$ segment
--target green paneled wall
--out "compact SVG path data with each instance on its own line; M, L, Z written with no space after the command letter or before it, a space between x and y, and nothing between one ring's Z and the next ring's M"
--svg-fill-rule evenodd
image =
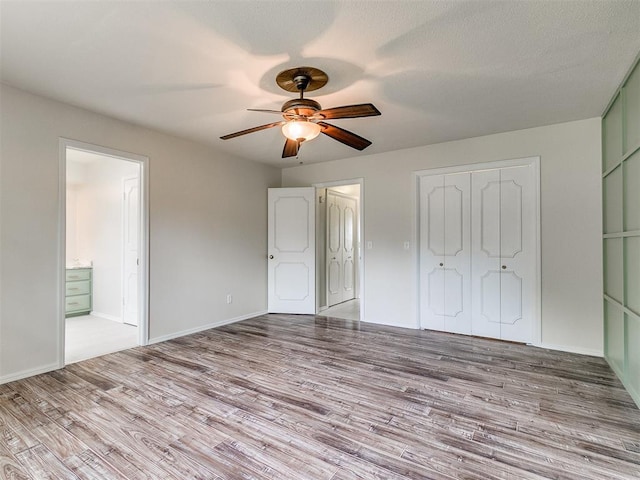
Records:
M640 66L637 62L634 69L618 92L603 119L603 221L604 299L605 357L621 379L640 408Z

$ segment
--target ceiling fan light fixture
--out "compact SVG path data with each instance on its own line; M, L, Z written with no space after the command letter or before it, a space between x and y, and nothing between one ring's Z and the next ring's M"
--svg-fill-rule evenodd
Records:
M282 132L288 139L301 142L311 140L317 137L321 131L321 126L316 123L305 120L292 120L285 123L282 127Z

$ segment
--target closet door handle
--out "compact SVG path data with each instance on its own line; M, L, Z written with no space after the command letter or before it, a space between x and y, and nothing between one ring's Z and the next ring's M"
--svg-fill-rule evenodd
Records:
M501 269L502 268L504 270L507 268L506 265L502 265Z
M443 265L442 261L440 264L439 262L439 266L442 267Z
M274 256L273 255L269 255L268 259L269 258L270 259L274 259Z

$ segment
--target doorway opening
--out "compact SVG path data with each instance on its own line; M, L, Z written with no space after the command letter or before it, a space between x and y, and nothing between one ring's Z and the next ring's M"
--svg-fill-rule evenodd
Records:
M317 290L318 311L320 315L356 321L363 319L362 297L363 287L361 238L362 234L362 181L346 181L315 185L317 194L316 213L316 242L317 250L316 254Z
M147 337L147 225L146 190L144 186L146 158L135 155L68 140L61 140L61 192L65 192L61 202L61 267L63 278L61 285L62 308L61 317L61 365L67 364L145 344Z

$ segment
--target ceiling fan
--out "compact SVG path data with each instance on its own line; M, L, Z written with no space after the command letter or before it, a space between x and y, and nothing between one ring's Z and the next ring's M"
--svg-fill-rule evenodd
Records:
M380 111L371 103L343 106L326 109L322 109L319 103L313 100L304 98L305 91L314 91L324 86L328 81L328 75L319 69L308 67L297 67L280 72L276 78L276 83L283 89L289 92L299 92L299 98L287 101L282 106L281 111L261 109L247 109L253 111L271 113L282 115L283 119L279 121L270 123L222 136L222 141L258 131L280 126L286 139L282 155L282 158L297 156L301 143L314 139L322 133L346 145L361 151L371 145L370 141L352 132L324 122L324 120L367 117L381 115Z

